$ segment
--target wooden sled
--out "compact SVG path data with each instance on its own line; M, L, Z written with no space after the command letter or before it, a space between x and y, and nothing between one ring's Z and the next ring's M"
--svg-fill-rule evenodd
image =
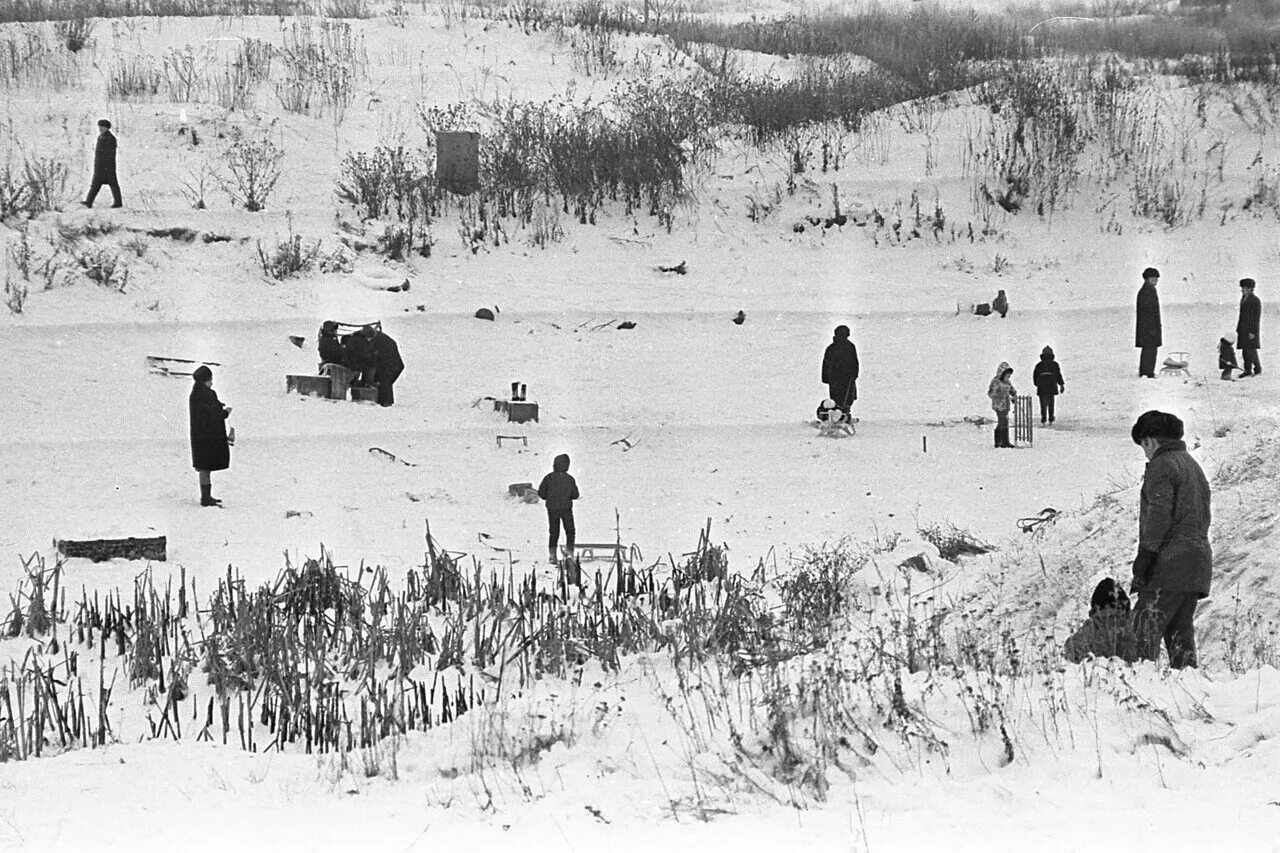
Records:
M201 365L216 366L221 367L220 363L209 361L204 361L149 355L145 357L149 372L159 375L191 377L195 369Z

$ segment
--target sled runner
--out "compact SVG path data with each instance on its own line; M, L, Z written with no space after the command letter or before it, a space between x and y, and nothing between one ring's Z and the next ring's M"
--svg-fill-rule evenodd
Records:
M191 377L195 369L201 365L222 366L218 362L193 360L181 358L149 355L145 357L149 372L159 375Z

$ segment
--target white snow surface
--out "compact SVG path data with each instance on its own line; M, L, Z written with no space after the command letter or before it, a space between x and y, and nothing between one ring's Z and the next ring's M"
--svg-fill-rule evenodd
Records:
M518 231L506 245L470 254L445 222L432 258L402 265L362 257L356 272L268 282L257 266L253 241L297 232L336 246L332 187L342 155L417 129L412 106L510 93L529 98L599 96L614 82L576 74L566 45L549 34L415 15L403 31L380 19L361 23L376 78L342 124L284 114L268 92L257 100L287 149L285 176L265 213L235 211L214 191L210 211L191 211L176 185L182 169L209 154L177 138L178 104L106 102L99 74L72 91L6 94L16 137L71 157L75 193L92 157L92 122L105 113L117 124L126 209L49 213L31 228L105 220L123 227L100 242L116 246L136 229L182 226L234 239L209 245L152 238L123 295L81 282L30 294L23 313L0 316L7 353L0 410L0 589L15 590L25 555L53 556L52 539L167 535L169 561L150 566L159 587L182 567L205 591L231 565L255 583L325 547L341 565L385 565L395 575L423 561L425 522L439 543L493 565L547 573L543 508L507 496L508 483L539 481L557 453L570 453L580 489L578 540L636 543L648 563L692 548L706 520L737 571L786 569L806 545L889 536L949 522L1000 548L989 556L936 566L952 604L1000 626L1061 641L1077 624L1099 576L1128 577L1143 456L1128 438L1133 418L1151 407L1177 412L1215 489L1215 590L1197 621L1206 663L1197 673L1097 662L1018 682L1011 763L994 733L972 734L966 703L923 675L903 687L953 749L945 763L890 741L862 766L832 773L825 803L744 764L723 733L675 722L689 704L664 653L627 660L619 672L587 671L577 686L552 681L439 729L387 742L376 778L331 756L245 753L234 745L144 740L142 694L120 692L118 744L0 766L0 850L335 850L373 844L384 850L776 849L799 844L810 850L1280 850L1280 675L1267 664L1228 667L1233 630L1274 645L1278 524L1274 275L1280 255L1274 221L1229 213L1172 231L1121 215L1122 232L1105 231L1088 194L1050 219L1004 215L989 238L889 243L871 226L792 231L805 215L830 215L833 184L846 210L933 208L935 195L961 233L972 215L959 152L968 106L947 109L938 136L938 171L925 175L923 140L886 119L883 156L810 177L762 224L747 220L745 199L781 183L786 154L730 148L702 177L697 204L677 209L672 233L613 209L593 228L564 217L565 241L538 250ZM314 372L316 327L327 319L383 322L408 364L391 409L285 395L285 374ZM187 441L186 380L148 374L145 355L215 360L215 386L238 432L230 470L213 475L223 509L201 509ZM1017 451L993 451L985 392L997 363L1008 360L1023 394L1043 345L1053 346L1067 381L1055 424ZM836 324L848 323L861 358L856 437L823 439L809 423L826 390L818 381L822 350ZM1190 352L1192 377L1136 378L1132 306L1142 267L1160 266L1165 349ZM276 20L141 20L113 30L116 49L154 53L211 37L280 37ZM1264 304L1262 378L1226 383L1216 378L1216 340L1235 328L1238 277L1256 276ZM479 760L496 720L573 729L531 766ZM67 561L63 583L71 590L129 590L142 563ZM1214 121L1241 157L1217 203L1245 185L1253 136L1220 106ZM512 380L526 383L541 422L508 425L486 398L506 396ZM208 145L243 118L193 103L184 107ZM1006 319L957 313L957 303L988 301L1001 287L1013 306ZM1064 514L1031 536L1014 522L1052 505ZM31 641L0 641L0 661L22 657ZM113 28L102 25L95 52L110 56ZM623 39L634 62L655 46ZM482 306L500 308L494 323L471 317ZM687 276L656 271L684 259ZM410 279L408 293L376 289ZM497 447L497 434L529 438Z

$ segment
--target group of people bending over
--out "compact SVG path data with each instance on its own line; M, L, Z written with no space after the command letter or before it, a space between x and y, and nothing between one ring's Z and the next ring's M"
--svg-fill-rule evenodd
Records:
M338 366L351 372L350 387L376 388L378 405L389 406L394 404L394 384L405 368L395 340L373 325L366 325L339 338L339 323L328 319L320 327L318 348L321 374L331 373L329 366Z

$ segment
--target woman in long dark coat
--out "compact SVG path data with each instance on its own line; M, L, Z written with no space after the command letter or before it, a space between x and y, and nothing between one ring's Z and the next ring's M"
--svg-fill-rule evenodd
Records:
M202 365L193 372L194 382L189 399L191 449L193 466L198 472L201 491L201 506L221 506L221 501L211 495L211 472L229 469L230 454L226 428L226 420L232 411L231 407L224 406L212 388L212 372L209 367Z
M857 398L856 381L859 375L859 363L856 347L849 339L850 331L846 325L840 325L835 328L832 343L825 349L822 366L822 381L828 385L829 395L843 413L849 414L851 405Z

